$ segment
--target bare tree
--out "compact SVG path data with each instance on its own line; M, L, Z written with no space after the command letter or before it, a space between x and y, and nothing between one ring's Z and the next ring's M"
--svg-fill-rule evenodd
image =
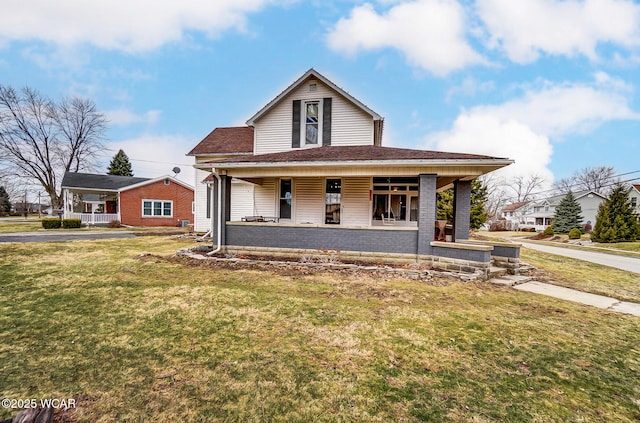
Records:
M575 172L570 178L564 178L558 181L554 185L554 189L561 194L565 194L571 191L575 192L580 191L594 191L604 195L608 195L614 185L619 182L619 178L615 177L616 172L614 168L609 166L598 166L596 167L585 168Z
M106 121L102 114L96 111L95 104L89 99L74 98L56 103L32 89L27 87L18 92L12 88L0 85L0 167L24 178L36 180L50 196L52 207L59 208L63 205L60 187L61 179L65 172L91 169L96 154L101 146L100 142L106 127Z
M507 185L504 178L496 177L495 174L490 173L484 175L480 178L482 182L487 188L488 195L485 205L486 211L487 209L488 219L491 221L499 218L502 210L510 201L509 194L505 188Z
M512 190L514 194L513 198L514 202L520 202L533 200L535 195L535 191L544 184L544 178L539 175L535 174L533 175L513 177L508 183L508 187Z

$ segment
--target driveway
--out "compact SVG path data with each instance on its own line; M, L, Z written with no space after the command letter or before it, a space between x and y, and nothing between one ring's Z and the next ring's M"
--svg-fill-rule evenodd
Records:
M524 247L544 252L590 262L627 271L640 274L640 258L629 257L605 253L570 248L558 247L535 243L525 242L519 240L515 242L521 243Z
M115 238L132 238L136 236L131 232L113 231L90 231L74 232L68 231L66 232L34 232L12 233L0 234L0 243L17 242L59 242L77 240L91 240Z

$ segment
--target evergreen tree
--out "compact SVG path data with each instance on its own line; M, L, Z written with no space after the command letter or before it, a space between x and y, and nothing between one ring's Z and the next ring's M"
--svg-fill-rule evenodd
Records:
M9 196L4 186L0 186L0 216L5 216L10 213L11 209L11 205Z
M582 230L583 229L582 224L583 219L581 206L580 205L571 191L569 191L557 206L553 222L553 229L555 233L560 233L564 234L568 233L575 228Z
M472 181L471 186L471 198L470 221L470 228L477 230L486 222L488 215L485 206L488 196L488 191L486 186L479 180L477 179Z
M484 205L487 199L488 194L487 189L480 180L473 180L471 184L471 197L470 220L470 229L478 229L487 221L487 213ZM451 189L437 193L437 219L442 220L453 221L453 210L454 194L453 189Z
M602 203L599 208L594 228L590 238L596 242L613 242L636 241L640 236L640 227L634 215L632 206L628 196L629 190L622 185L617 185L611 192L609 199Z
M109 165L107 170L107 174L111 175L130 176L134 176L132 171L132 167L128 157L121 148L112 159Z

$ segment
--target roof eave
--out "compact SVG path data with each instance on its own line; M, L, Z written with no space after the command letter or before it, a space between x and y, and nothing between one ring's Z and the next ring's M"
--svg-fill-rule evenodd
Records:
M332 161L328 160L316 161L289 161L267 162L228 162L224 163L216 162L199 163L193 166L199 169L210 169L214 168L225 169L239 169L260 167L261 168L268 168L279 167L283 168L304 167L341 167L358 165L363 166L372 166L383 167L392 166L396 167L435 166L478 166L503 167L514 163L514 161L509 159L442 159L438 160L428 159L409 159L407 160L354 160Z

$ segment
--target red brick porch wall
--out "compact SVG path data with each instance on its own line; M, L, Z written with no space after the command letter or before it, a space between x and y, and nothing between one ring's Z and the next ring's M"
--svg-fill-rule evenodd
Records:
M120 195L120 201L121 223L126 225L137 226L178 226L180 220L188 220L193 224L194 216L192 212L192 204L194 200L194 191L179 184L169 181L169 185L165 185L165 181L163 180L157 182L121 192ZM173 217L142 217L142 202L144 200L154 200L173 201Z

